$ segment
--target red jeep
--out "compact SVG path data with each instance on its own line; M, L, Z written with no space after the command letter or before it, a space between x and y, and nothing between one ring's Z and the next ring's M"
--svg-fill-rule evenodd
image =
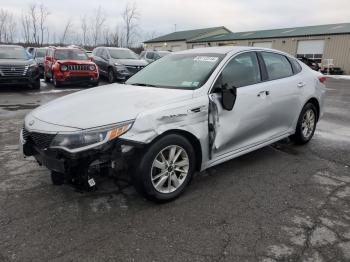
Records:
M64 84L68 85L71 84L85 84L95 86L97 86L99 81L99 75L97 67L95 63L90 60L85 51L77 48L49 47L46 52L44 64L44 78L45 82L49 82L51 78L52 79L54 86L58 87Z

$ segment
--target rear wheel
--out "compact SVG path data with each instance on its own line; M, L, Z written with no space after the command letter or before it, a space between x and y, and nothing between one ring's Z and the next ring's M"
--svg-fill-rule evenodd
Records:
M140 192L147 198L154 201L161 202L171 201L181 195L192 178L195 168L195 155L194 150L191 144L187 139L180 135L172 134L162 138L153 144L142 157L139 166L134 173L134 183L139 192Z
M52 171L51 174L51 180L53 185L60 185L64 184L64 174L56 172L57 171Z
M317 112L316 107L311 103L307 103L304 107L299 117L297 125L295 134L290 137L296 144L298 144L302 145L308 143L312 138L314 134L316 128L317 120Z
M114 72L112 68L111 67L108 71L108 82L110 83L114 83L115 81L115 76Z

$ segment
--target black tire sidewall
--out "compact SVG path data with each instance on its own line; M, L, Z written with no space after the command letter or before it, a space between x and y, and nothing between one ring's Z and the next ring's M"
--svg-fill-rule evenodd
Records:
M53 185L63 185L65 181L65 177L64 174L53 171L51 171L51 180Z
M147 198L153 201L160 202L165 202L170 201L175 199L182 194L187 186L190 182L193 176L195 169L195 152L190 142L184 137L180 135L174 134L170 134L160 139L151 145L147 150L141 157L139 166L134 172L134 182L137 189ZM188 156L190 164L188 173L186 179L178 189L171 193L166 194L158 192L154 187L151 180L151 168L154 160L161 150L172 145L177 145L183 148L186 152Z
M312 138L316 129L317 121L318 117L316 107L311 103L307 103L303 108L298 119L298 121L295 134L293 137L296 143L301 144L305 144L309 142ZM305 113L310 109L314 112L315 116L315 123L314 128L311 135L310 134L309 138L305 138L302 131L302 123Z
M110 68L108 71L108 82L110 83L114 83L115 81L115 76L113 71L114 70ZM112 74L112 78L110 77Z

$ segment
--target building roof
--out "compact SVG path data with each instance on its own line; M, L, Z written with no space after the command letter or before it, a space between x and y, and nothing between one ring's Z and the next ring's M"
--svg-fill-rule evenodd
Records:
M220 27L215 27L199 29L182 31L178 31L152 39L145 41L144 43L166 42L173 41L186 41L200 36L220 29L224 29L228 31L228 32L232 32L223 26Z
M267 30L254 31L240 32L235 33L223 34L215 36L203 38L189 42L214 42L219 41L242 40L258 39L279 38L291 37L312 36L324 35L345 34L350 33L350 23L342 23L340 24L332 24L312 26L287 28Z

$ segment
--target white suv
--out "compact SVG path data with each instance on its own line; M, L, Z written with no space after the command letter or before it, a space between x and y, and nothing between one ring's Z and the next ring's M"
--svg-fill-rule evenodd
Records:
M130 169L136 188L151 200L166 201L174 199L184 191L196 170L200 171L290 136L297 144L305 144L312 138L318 121L322 115L325 77L287 54L269 49L241 47L215 47L189 50L171 54L149 65L129 79L125 85L114 84L82 91L63 97L37 108L26 116L24 127L20 134L25 156L34 156L38 162L51 170L51 175L54 185L72 181L89 186L95 186L95 174L91 170L97 167L107 168L110 174L115 174L126 168Z

